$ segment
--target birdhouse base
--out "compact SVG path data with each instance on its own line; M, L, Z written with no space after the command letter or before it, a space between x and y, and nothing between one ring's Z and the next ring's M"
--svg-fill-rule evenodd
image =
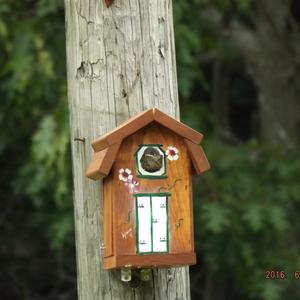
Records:
M171 267L185 265L192 265L196 264L196 253L184 253L182 254L162 254L140 255L123 255L107 257L103 258L103 268L109 270L107 269L128 268L156 268Z

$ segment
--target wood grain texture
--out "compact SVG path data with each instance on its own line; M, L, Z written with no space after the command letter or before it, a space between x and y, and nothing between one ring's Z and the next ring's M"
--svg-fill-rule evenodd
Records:
M92 154L90 144L95 138L106 133L136 114L150 107L156 107L178 119L179 113L172 8L172 1L167 0L154 2L150 0L119 0L107 10L103 1L87 0L65 0L66 20L68 95L70 115L74 186L74 208L76 241L78 296L79 300L106 299L113 300L126 299L190 299L189 276L187 267L153 271L153 280L134 292L120 281L118 272L102 270L103 261L100 248L103 241L102 230L102 217L103 213L101 197L101 183L92 181L84 175ZM86 143L74 142L74 137L85 138Z
M198 144L203 139L203 135L182 123L181 123L157 109L155 108L151 108L131 118L113 130L93 141L92 144L95 153L87 170L87 176L90 178L95 180L108 174L113 163L122 140L150 123L156 123L163 126L184 138L194 165L195 174L198 175L208 170L210 166L202 148Z
M141 113L140 113L126 121L116 128L92 142L92 146L95 152L100 151L121 140L153 121L153 109L151 108Z
M95 180L99 179L108 175L111 169L113 163L119 150L122 141L119 141L114 144L103 150L95 153L94 154L86 172L87 177L91 178L91 179Z
M196 257L195 253L184 253L182 254L159 254L147 255L145 260L145 255L122 255L105 259L104 264L104 268L107 269L115 268L115 267L119 268L125 265L128 267L134 267L138 268L145 267L153 267L153 266L161 268L170 267L176 265L192 265L196 263Z
M199 144L203 138L202 134L162 112L156 108L151 108L131 118L116 128L92 142L92 146L95 152L101 151L119 141L122 140L145 126L151 122L155 122L166 127L182 137L187 139L194 143Z
M105 3L107 7L111 6L111 5L113 1L114 0L105 0Z
M113 220L113 216L114 202L111 195L113 195L114 191L114 183L111 177L109 177L104 179L103 192L103 218L106 222L103 222L103 237L104 257L108 257L112 256L114 252L113 251L115 247L114 244Z
M192 166L187 147L183 138L172 131L162 126L155 123L150 124L127 138L123 141L110 174L105 182L105 191L107 182L115 188L110 190L111 194L106 196L113 202L114 210L113 222L114 226L114 251L113 255L116 256L115 265L110 264L113 267L120 267L118 263L118 257L124 255L136 255L136 217L135 200L134 196L127 191L123 182L119 180L119 170L123 168L130 168L134 177L139 183L139 193L150 193L167 192L171 194L168 200L169 228L169 252L172 254L180 254L193 253L194 247L192 201ZM134 155L140 144L161 144L163 149L166 150L168 146L175 146L179 151L179 159L175 161L166 160L167 175L167 179L153 179L137 178L136 163ZM148 267L152 255L141 255L144 257L138 260L141 264L143 260ZM165 257L165 261L164 266L173 264ZM178 265L183 265L184 263L177 260Z
M185 142L188 148L190 156L193 162L194 169L196 173L196 175L199 175L209 170L210 169L210 165L204 152L201 146L192 142L189 140L185 139Z

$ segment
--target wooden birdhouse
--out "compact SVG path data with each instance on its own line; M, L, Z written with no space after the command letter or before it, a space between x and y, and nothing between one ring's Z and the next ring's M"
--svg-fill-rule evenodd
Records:
M165 267L195 264L193 217L192 174L199 175L209 169L209 164L200 145L203 135L155 108L151 108L133 117L112 131L97 139L92 144L95 153L87 170L87 177L96 180L103 177L103 224L104 250L103 265L104 269L125 268L140 268Z

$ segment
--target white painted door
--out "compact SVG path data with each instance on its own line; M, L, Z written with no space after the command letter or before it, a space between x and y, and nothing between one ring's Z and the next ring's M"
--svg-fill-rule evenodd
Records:
M137 245L138 251L139 253L143 253L152 252L152 247L151 226L151 197L141 196L142 197L137 197L137 240L138 238Z
M154 196L151 198L152 202L152 236L153 252L167 252L168 250L168 234L167 229L168 225L167 206L167 196Z
M142 195L140 196L136 196L137 214L137 253L157 253L168 252L168 208L167 204L168 196L166 195L148 195L146 196Z

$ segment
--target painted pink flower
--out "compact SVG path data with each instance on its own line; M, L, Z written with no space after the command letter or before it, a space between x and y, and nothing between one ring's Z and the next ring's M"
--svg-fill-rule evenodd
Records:
M124 182L130 181L134 178L133 177L131 174L131 170L127 168L123 169L125 168L123 168L119 170L119 179Z
M136 180L130 179L132 180L128 180L125 184L125 186L128 192L131 194L135 193L139 191L139 184Z
M177 148L172 146L168 146L167 150L166 151L167 158L170 160L177 160L179 157L179 152Z

